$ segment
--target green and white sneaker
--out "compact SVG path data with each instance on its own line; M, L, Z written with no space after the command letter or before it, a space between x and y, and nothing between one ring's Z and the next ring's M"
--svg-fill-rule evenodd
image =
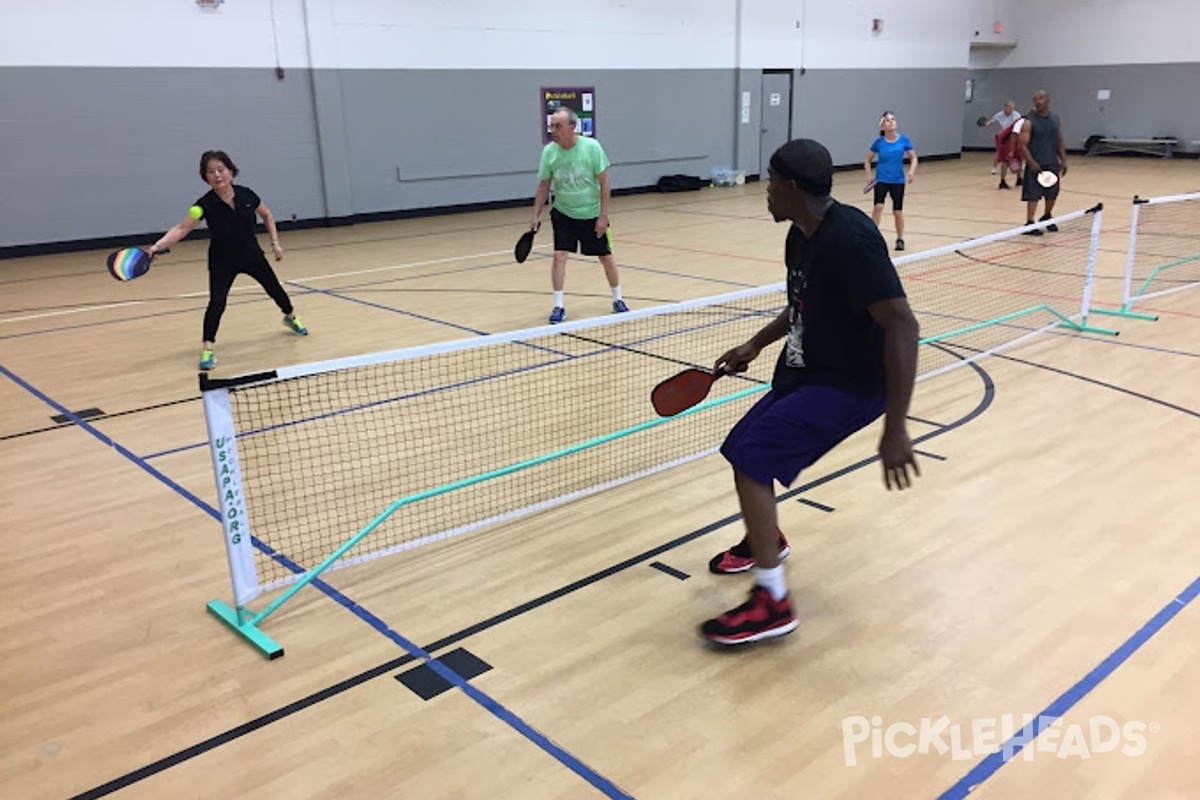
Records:
M291 315L293 316L285 316L282 321L283 325L291 330L294 334L302 336L307 335L308 331L300 321L297 316Z

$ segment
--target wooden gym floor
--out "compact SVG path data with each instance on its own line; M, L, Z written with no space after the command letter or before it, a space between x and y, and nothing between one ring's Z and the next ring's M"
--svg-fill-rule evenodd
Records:
M0 796L156 798L916 798L976 796L984 798L1185 798L1200 793L1200 654L1200 517L1195 494L1200 455L1200 290L1147 301L1158 322L1101 318L1119 337L1053 334L918 386L912 412L924 475L913 492L887 493L872 463L878 429L859 433L800 478L779 508L794 551L786 563L801 626L790 638L739 652L713 651L695 637L696 623L743 600L750 578L709 576L706 560L742 535L729 473L717 456L518 522L331 575L339 596L308 587L263 626L288 652L269 663L206 613L203 604L230 591L206 450L171 451L206 438L195 371L206 288L203 242L183 243L134 284L110 280L98 251L0 262L0 519L6 556L0 564ZM259 287L240 278L221 329L217 376L540 325L551 308L545 235L529 264L512 264L511 247L529 212L519 209L283 234L282 275L312 335L291 338ZM767 217L763 184L693 193L617 197L612 215L626 300L636 308L781 281L784 228ZM1013 227L1024 219L1017 191L998 192L985 154L923 165L906 201L910 253ZM1118 303L1131 198L1195 191L1200 181L1195 161L1073 158L1058 213L1105 204L1096 302ZM462 649L492 669L426 701L393 678L419 666L413 646L439 656ZM568 312L573 319L606 313L610 300L599 266L579 258L568 267ZM988 752L1037 714L1063 718L1008 763ZM835 194L865 208L858 172L839 173ZM88 409L100 412L80 424L51 418ZM657 559L687 580L648 567Z

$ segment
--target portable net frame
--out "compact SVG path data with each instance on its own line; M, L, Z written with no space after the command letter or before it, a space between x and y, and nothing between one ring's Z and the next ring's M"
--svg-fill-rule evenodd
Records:
M214 599L208 609L270 658L282 655L284 649L260 629L260 623L325 571L368 561L544 510L715 453L728 430L769 386L778 350L764 351L746 373L716 382L706 401L672 418L656 417L649 400L651 388L684 367L708 368L720 353L748 339L786 308L784 283L595 319L279 369L227 379L199 376L233 589L233 605ZM924 380L1053 329L1113 333L1086 324L1102 213L1100 206L1042 223L1059 231L1032 238L1019 229L901 258L894 262L922 327L918 380ZM280 591L258 612L247 606L261 594Z
M1136 303L1190 289L1200 285L1200 192L1189 194L1133 199L1122 303L1119 310L1095 308L1094 313L1156 321L1156 314L1132 311Z

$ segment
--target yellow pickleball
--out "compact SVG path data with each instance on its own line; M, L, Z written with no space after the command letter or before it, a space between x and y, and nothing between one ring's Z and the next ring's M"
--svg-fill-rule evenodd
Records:
M202 218L204 213L203 209L199 205L194 205L189 208L188 213L190 218L194 220L198 220Z

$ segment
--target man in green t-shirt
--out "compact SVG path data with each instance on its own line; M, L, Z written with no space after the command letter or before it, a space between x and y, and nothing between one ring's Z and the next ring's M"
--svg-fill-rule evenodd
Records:
M577 135L578 116L570 109L560 108L550 118L552 142L544 146L538 172L539 185L536 192L530 230L536 230L540 224L540 213L547 202L553 182L555 199L551 214L554 236L552 279L554 306L549 318L550 323L563 322L566 316L564 296L565 272L569 254L578 251L583 255L599 257L612 291L614 314L630 310L622 299L617 269L612 255L608 211L611 193L608 172L609 162L599 141Z

